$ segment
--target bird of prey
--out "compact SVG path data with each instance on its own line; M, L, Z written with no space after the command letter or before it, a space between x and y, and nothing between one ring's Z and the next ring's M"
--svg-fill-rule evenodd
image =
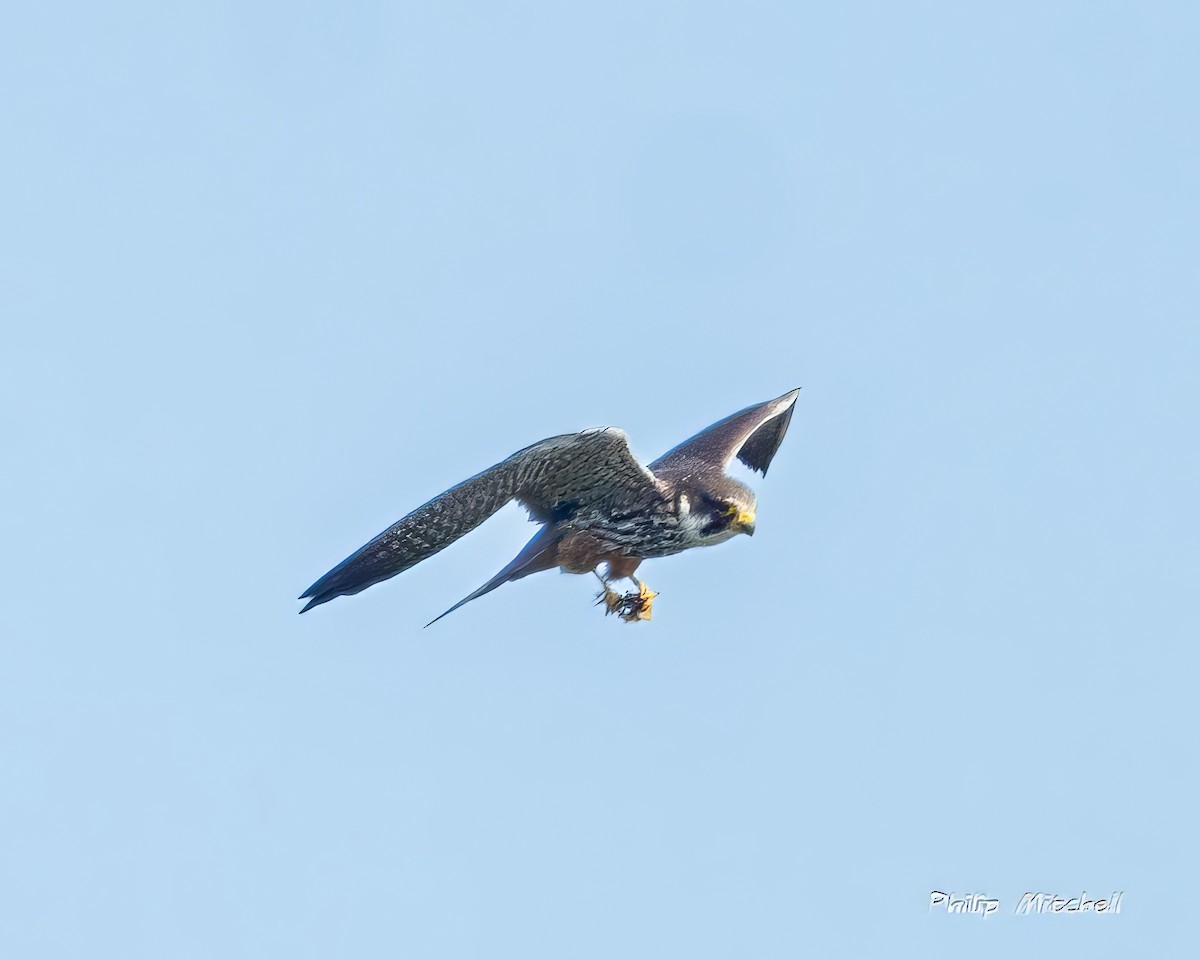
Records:
M597 602L626 621L649 620L655 593L634 575L641 560L672 555L687 549L719 543L739 533L754 534L756 499L753 491L724 472L735 457L764 476L788 429L799 389L773 400L751 406L716 422L644 467L633 456L621 429L606 427L553 437L534 444L444 492L398 521L320 578L299 597L308 601L300 613L340 596L354 594L406 570L461 538L515 498L543 525L518 555L491 579L433 621L504 584L555 567L574 574L597 573L603 588ZM621 595L612 590L610 584L627 578L638 589Z

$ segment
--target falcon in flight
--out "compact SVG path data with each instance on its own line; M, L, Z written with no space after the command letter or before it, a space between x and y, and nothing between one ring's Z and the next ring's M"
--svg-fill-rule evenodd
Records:
M787 431L799 389L774 400L751 406L716 422L644 467L632 456L624 431L610 427L553 437L530 446L444 492L398 521L320 578L299 597L308 600L301 613L341 595L352 595L406 570L464 536L515 498L543 525L519 554L492 578L432 622L505 583L556 567L570 573L586 574L606 565L599 602L628 622L650 619L654 593L634 575L642 560L672 555L687 549L719 543L739 533L754 533L756 499L753 491L724 472L735 457L764 476ZM610 583L627 578L638 589L621 595L611 589Z

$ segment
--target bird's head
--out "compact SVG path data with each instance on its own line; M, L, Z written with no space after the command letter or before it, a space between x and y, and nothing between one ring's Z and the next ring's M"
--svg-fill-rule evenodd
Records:
M740 533L753 535L755 529L756 497L747 486L724 475L695 477L679 494L680 512L683 523L692 529L698 542L706 545L720 542Z

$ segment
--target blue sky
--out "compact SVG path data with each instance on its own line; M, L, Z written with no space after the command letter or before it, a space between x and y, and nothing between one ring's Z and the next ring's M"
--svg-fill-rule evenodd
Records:
M10 11L0 45L6 149L0 155L0 414L4 435L0 632L0 954L13 957L666 957L1183 955L1194 940L1197 510L1198 17L1191 4L260 4L116 4L46 3ZM758 534L642 567L659 596L653 623L628 627L598 613L590 580L547 573L498 590L425 631L421 626L507 563L531 531L515 507L403 577L297 618L295 596L342 557L428 497L539 438L596 425L621 425L646 462L711 420L802 384L791 433L759 490ZM1125 893L1121 916L1012 918L1023 891ZM931 889L999 896L1001 914L985 921L927 913Z

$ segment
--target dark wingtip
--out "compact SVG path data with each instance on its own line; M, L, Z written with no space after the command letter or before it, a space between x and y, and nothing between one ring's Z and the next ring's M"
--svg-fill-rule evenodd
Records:
M477 591L461 600L425 625L424 630L456 610L471 600L480 595L481 591Z
M792 402L788 403L781 411L760 425L756 431L748 437L737 454L737 458L750 469L758 472L765 478L769 467L785 436L794 411L795 391L782 398L792 397Z
M308 603L298 612L302 614L314 607L329 601L336 595L318 595L314 596L307 593L297 599L304 599L307 597L312 596Z

